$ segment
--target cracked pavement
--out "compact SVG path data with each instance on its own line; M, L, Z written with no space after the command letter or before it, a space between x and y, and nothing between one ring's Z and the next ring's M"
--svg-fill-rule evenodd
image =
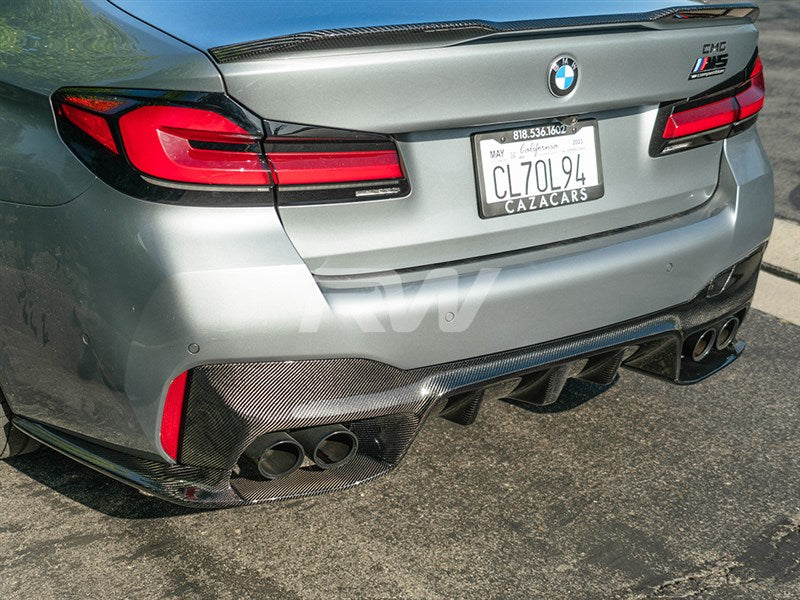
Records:
M783 584L797 581L800 564L800 513L791 518L787 518L771 528L757 541L734 560L720 561L658 584L643 593L629 593L623 596L629 600L640 600L664 598L681 598L708 597L712 593L721 598L729 598L734 591L741 591L741 587L752 586L751 592L771 580Z

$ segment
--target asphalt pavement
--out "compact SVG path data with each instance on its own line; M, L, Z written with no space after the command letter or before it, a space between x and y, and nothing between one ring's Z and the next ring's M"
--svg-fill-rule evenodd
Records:
M48 450L0 463L0 598L394 598L612 598L797 599L800 589L800 327L754 309L741 330L749 348L738 362L708 381L692 387L678 387L628 371L609 389L572 381L557 405L535 410L499 401L487 403L475 425L465 428L440 419L430 421L397 471L377 481L339 494L250 508L200 512L176 507L143 495ZM796 140L800 137L800 67L797 56L800 33L800 2L763 1L761 51L766 66L769 100L758 126L776 172L776 203L779 216L800 221L800 170Z
M776 215L781 218L800 221L800 146L797 122L800 111L800 0L764 0L759 3L761 13L758 25L760 32L759 50L764 64L767 92L765 105L757 126L775 173L775 189Z
M487 403L476 424L467 428L439 419L430 422L399 469L382 479L343 493L272 505L204 512L181 509L144 496L48 450L0 463L0 597L259 598L511 597L518 598L750 598L800 598L800 413L799 328L754 311L741 332L750 345L738 363L703 384L682 388L626 371L610 390L576 382L558 404L537 411L499 401Z

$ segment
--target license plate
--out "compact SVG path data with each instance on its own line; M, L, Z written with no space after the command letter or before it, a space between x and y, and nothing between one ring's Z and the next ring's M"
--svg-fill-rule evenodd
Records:
M477 134L473 136L473 142L479 197L480 217L487 218L573 205L601 198L604 194L597 122L588 119L572 126L556 123L503 131Z

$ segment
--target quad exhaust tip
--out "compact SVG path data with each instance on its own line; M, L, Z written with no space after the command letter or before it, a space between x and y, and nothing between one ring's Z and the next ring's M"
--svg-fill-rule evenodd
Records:
M717 335L714 329L706 329L696 340L691 351L691 357L694 362L699 362L706 358L713 349Z
M265 435L258 438L245 450L245 455L256 464L259 472L265 479L277 479L289 476L302 465L304 457L304 449L301 444L285 432L278 432Z
M722 325L716 338L715 347L719 350L723 350L729 346L734 340L740 324L739 319L735 317L731 317Z
M354 433L341 425L330 425L288 432L277 432L260 436L245 450L244 455L256 465L261 476L270 480L278 479L289 476L302 466L306 455L321 469L328 470L344 466L354 458L358 450L358 439Z
M358 439L354 433L341 425L331 425L293 431L291 436L298 441L304 449L307 456L320 468L326 470L339 468L350 462L356 455L358 448Z

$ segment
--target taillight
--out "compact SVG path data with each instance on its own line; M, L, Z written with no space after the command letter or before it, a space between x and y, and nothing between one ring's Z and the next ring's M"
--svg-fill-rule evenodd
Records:
M186 394L188 372L184 372L174 379L168 388L163 408L160 431L160 439L163 450L174 460L178 459L179 444L182 425L184 398Z
M748 74L743 83L738 83L720 91L683 102L670 104L662 108L658 122L663 124L663 130L657 131L651 146L651 155L655 156L696 147L724 139L741 131L753 124L764 104L765 86L762 61L757 55Z
M357 182L396 179L403 176L396 150L378 150L373 151L330 151L270 152L268 156L273 166L278 184L293 185L304 185L326 183Z
M672 139L709 131L734 123L737 119L738 113L738 108L734 98L726 98L705 105L679 112L674 112L667 121L663 134L663 138Z
M224 116L210 110L177 106L141 106L126 113L119 118L119 128L124 148L131 163L144 174L167 181L217 185L268 186L271 182L268 166L262 157L260 145L260 136L250 133Z
M765 82L763 70L763 65L760 57L757 57L754 67L749 79L749 85L742 91L736 94L735 99L739 108L738 120L742 120L750 117L756 114L763 108L765 97Z
M72 88L58 91L52 99L62 138L90 168L108 183L129 194L156 199L174 199L182 193L152 187L195 189L199 186L212 186L220 190L269 190L272 183L270 168L262 153L263 128L260 121L221 94Z
M191 201L217 201L255 204L270 202L276 197L279 202L330 202L403 196L409 190L394 141L381 135L262 121L246 111L223 94L71 88L58 91L52 99L62 138L85 163L107 183L131 195L155 200L183 200L184 191L192 190ZM196 192L210 191L263 192L271 190L276 194L232 197L231 201L198 198Z
M303 204L389 198L408 195L409 187L394 140L380 135L325 128L307 127L266 121L267 133L265 144L266 156L272 168L278 204Z

